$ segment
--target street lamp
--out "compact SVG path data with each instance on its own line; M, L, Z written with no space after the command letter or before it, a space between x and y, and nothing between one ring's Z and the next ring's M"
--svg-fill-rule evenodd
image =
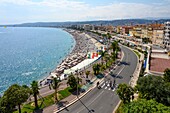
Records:
M74 72L76 72L77 78L77 99L78 97L78 87L79 82L78 78L79 80L78 75L78 69Z

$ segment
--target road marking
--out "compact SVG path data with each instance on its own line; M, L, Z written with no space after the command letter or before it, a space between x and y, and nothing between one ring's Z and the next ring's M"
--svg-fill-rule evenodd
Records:
M115 91L115 87L114 89L111 91Z
M110 90L111 90L111 88L107 89Z
M106 85L104 84L100 87L102 88Z
M92 100L88 105L87 103L87 107L91 104L101 95L103 95L101 94L105 91L99 92L101 93L97 96L95 96L97 97L93 99L95 100ZM83 108L81 109L76 113L79 113L84 109L86 108Z
M107 89L107 86L104 88Z
M124 65L123 67L116 75L116 77L122 72L125 67Z
M99 84L103 84L105 82L103 81Z

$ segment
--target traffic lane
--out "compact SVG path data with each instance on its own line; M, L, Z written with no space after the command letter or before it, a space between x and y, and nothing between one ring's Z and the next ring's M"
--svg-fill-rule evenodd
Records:
M88 109L87 105L89 106L90 104L95 103L97 102L94 102L99 100L100 100L100 101L105 103L110 102L108 101L112 102L107 104L113 104L111 105L116 106L119 101L119 98L113 99L113 101L110 101L110 99L111 98L105 98L109 96L104 96L108 94L110 95L117 95L113 93L115 92L108 93L110 92L103 92L103 89L94 88L93 90L89 92L86 96L80 99L81 101L82 102L78 101L72 105L68 107L68 108L61 111L58 113L77 113L83 110L86 113L88 111L87 107ZM119 65L117 69L116 67L116 71L119 72L120 72L123 67L123 65L120 65L120 67ZM99 108L97 106L96 108L98 109L93 109L96 107L88 108L91 110L97 110L102 108L102 104ZM102 101L99 98L100 98L103 97L104 97L104 100L102 99ZM112 111L113 109L113 107L110 107L112 108L108 109ZM107 101L105 101L105 99L107 99ZM97 104L93 104L94 106ZM105 113L105 112L102 111L102 112ZM125 57L124 59L126 59ZM104 105L103 107L105 107Z
M108 113L112 112L114 108L113 106L116 106L119 101L119 99L115 92L110 92L106 90L106 92L104 89L100 89L100 90L96 88L93 90L87 95L81 99L81 102L79 101L65 110L66 111L62 111L62 113L81 113L79 112L83 113L87 113L90 110L94 111L98 113L105 113L109 112ZM108 108L108 110L105 110L105 108ZM113 97L115 96L116 98ZM121 71L120 69L119 71Z
M120 71L121 70L124 68L124 65L121 63L127 60L127 55L125 53L124 56L121 62L120 60L119 62L115 64L117 65L115 69L112 69L112 74L114 74L110 76L115 77ZM125 52L125 51L124 50L124 52Z
M128 56L128 60L126 61L130 61L130 64L125 66L124 69L116 79L116 83L119 83L117 84L124 82L122 83L127 83L128 84L130 80L132 75L134 74L137 64L138 60L137 61L137 57L133 52L126 48L124 48L125 54L129 55Z
M111 113L114 109L118 103L120 99L119 98L117 94L116 96L116 91L113 92L109 90L107 91L106 89L105 91L101 96L99 99L94 102L89 107L88 105L89 109L91 109L95 111L93 112L102 113ZM119 83L126 82L124 83L128 83L130 80L130 76L134 71L136 67L137 66L132 64L130 65L124 65L124 69L119 71L118 74L118 76L121 76L122 74L123 78L121 79L120 79ZM125 54L127 54L129 53L133 55L131 56L133 57L125 57L124 60L125 62L132 61L132 59L135 59L135 54L133 54L134 53L130 51L126 51ZM80 112L82 113L86 113L88 112L84 109ZM136 60L137 62L137 57ZM128 55L124 55L126 56Z
M110 92L106 91L102 92L100 92L104 90L99 90L95 88L95 89L90 92L84 97L80 100L82 101L84 105L79 101L78 101L71 106L66 109L68 110L64 110L60 113L76 113L81 111L83 113L83 112L86 113L88 112L88 109L96 111L99 110L98 112L101 113L105 113L109 112L108 113L112 112L114 108L115 108L119 101L119 99L115 92ZM126 72L128 68L126 68L121 71L123 72L120 72L120 75L125 75L124 72ZM126 79L121 82L127 81L128 82L130 81L130 77L129 78L127 77ZM113 95L114 94L113 98L106 98L110 95ZM125 57L127 56L126 54L123 60L126 61L127 58ZM107 111L105 110L106 107L109 110ZM109 105L113 105L111 106L109 108ZM129 77L131 74L128 74ZM103 97L103 99L100 98ZM120 66L121 67L124 65ZM90 106L85 106L88 105ZM132 64L131 66L133 66ZM107 96L107 92L108 94ZM103 107L104 109L102 109Z
M93 103L96 103L99 99L100 101L103 96L105 92L103 91L105 90L101 90L101 92L97 95L95 95L97 96L89 101L91 102L86 102L85 104L83 103L85 105L84 107L80 108L76 111L74 112L77 113L88 113L89 111L94 112L96 112L96 107L89 107L92 105L96 105ZM81 101L83 102L83 100ZM99 90L99 89L98 88L98 90Z
M116 94L115 92L108 90L100 89L104 91L105 92L101 95L100 96L98 99L91 104L90 103L89 109L91 109L96 113L112 113L112 112L114 108L113 106L116 106L119 101L119 99ZM89 113L84 109L84 110L80 112L82 113Z
M76 113L81 109L85 108L84 104L85 105L86 105L90 103L91 103L92 100L97 100L95 99L96 97L96 96L102 92L102 90L98 90L98 88L95 88L86 95L82 98L81 99L80 98L81 102L79 100L72 105L68 107L68 108L61 111L58 113Z

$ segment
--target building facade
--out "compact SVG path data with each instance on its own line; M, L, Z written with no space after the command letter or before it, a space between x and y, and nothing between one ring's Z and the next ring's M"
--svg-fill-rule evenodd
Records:
M165 24L164 31L164 35L163 44L165 48L169 51L170 51L170 22L166 22Z

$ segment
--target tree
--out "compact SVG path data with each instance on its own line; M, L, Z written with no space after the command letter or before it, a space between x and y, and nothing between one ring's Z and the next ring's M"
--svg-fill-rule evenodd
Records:
M15 105L7 101L7 97L5 96L3 96L0 100L0 111L3 113L12 113L15 107Z
M170 82L170 68L166 68L168 69L165 69L164 73L163 77L164 75L164 79L166 82Z
M110 59L110 56L107 52L104 56L105 62L106 68L107 66L107 64Z
M115 53L116 59L118 56L118 52L120 49L117 41L114 41L111 45L111 47L113 51Z
M74 90L77 88L80 83L81 81L82 83L82 79L78 77L76 79L73 74L69 76L68 79L67 84L71 86L70 87Z
M95 64L94 63L93 68L94 75L98 75L100 71L100 65L99 64Z
M157 94L155 93L160 92L157 90L162 89L163 83L164 82L162 78L163 77L149 75L144 77L139 78L139 80L137 82L137 87L136 85L138 92L139 90L140 96L141 98L150 99L157 98L156 96Z
M132 101L131 103L125 104L123 106L122 105L120 109L121 111L119 112L126 113L169 113L170 109L169 107L162 105L164 104L159 103L154 100L138 99L140 100Z
M9 111L12 111L10 110L16 106L18 106L19 113L21 113L21 107L20 107L22 103L26 101L28 99L30 92L30 90L29 89L16 84L15 84L11 86L4 92L3 98L2 96L3 100L2 98L2 103L4 107L4 109L8 109L9 108L8 112Z
M86 74L86 77L87 79L90 73L90 71L88 70L84 73Z
M53 78L52 87L55 91L54 97L55 99L56 104L58 101L58 94L57 96L58 92L58 89L61 84L60 85L60 80L57 78Z
M76 79L72 73L68 78L67 84L71 86L70 87L73 89L76 89L77 85L77 83Z
M114 53L116 50L117 48L118 50L118 43L119 42L116 41L112 42L111 46Z
M38 102L37 95L39 94L39 90L38 83L37 81L32 81L31 85L31 89L34 97L35 108L38 108Z
M116 91L119 96L119 97L123 102L124 103L129 103L131 99L133 99L134 92L132 87L127 85L128 84L126 84L122 83L124 84L119 84L117 91Z
M111 54L111 58L113 59L114 62L116 60L116 56L115 52L112 52Z
M155 99L157 102L162 103L165 105L170 105L170 84L169 82L165 82L163 78L159 76L155 76L150 75L143 77L140 77L137 83L137 86L136 87L139 93L140 98L143 98L148 100L151 99Z
M101 64L103 64L105 53L106 52L102 51L100 52L101 56Z

